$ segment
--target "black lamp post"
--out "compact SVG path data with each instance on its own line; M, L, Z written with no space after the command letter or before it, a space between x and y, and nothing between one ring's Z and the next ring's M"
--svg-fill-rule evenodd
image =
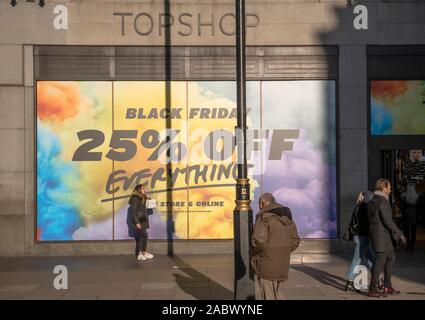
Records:
M236 0L236 59L237 81L237 125L236 130L237 156L237 162L238 176L236 186L236 207L234 210L234 241L235 259L234 298L237 300L243 300L252 299L254 295L254 284L250 277L250 263L249 250L252 231L252 210L250 206L250 188L247 176L246 141L246 131L247 127L246 114L246 70L245 19L245 0Z

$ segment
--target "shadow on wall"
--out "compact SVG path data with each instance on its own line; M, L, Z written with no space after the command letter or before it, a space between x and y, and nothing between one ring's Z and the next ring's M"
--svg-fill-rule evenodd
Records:
M365 48L361 58L365 59L364 66L366 69L367 63L366 43L374 44L374 32L378 39L380 35L377 29L378 21L367 30L355 30L353 23L356 16L353 12L355 6L362 4L368 6L367 2L352 0L347 0L347 4L344 8L340 6L333 9L338 22L337 26L332 31L319 33L318 37L323 45L330 44L348 44L343 53L349 57L360 54L356 45L361 45ZM394 266L393 275L408 281L425 284L425 275L423 271L423 267L425 263L425 241L419 241L417 245L417 249L415 253L407 252L403 249L396 252L396 261ZM337 198L340 199L338 207L338 237L340 240L340 247L342 250L338 256L350 263L353 251L353 242L349 242L342 240L342 235L345 230L346 225L341 223L348 223L355 205L357 195L363 188L367 190L367 178L364 186L362 185L358 190L354 190L351 194L344 192L345 185L345 181L340 182L338 177L337 192ZM343 278L305 266L295 267L294 268L312 276L323 283L329 284L337 288L341 288L339 281L346 281ZM354 80L348 77L356 78L353 82L358 81L365 81L365 85L364 90L367 90L368 83L363 75L368 70L360 70L358 75L355 65L343 66L339 64L339 68L344 67L343 72L345 79ZM337 119L336 125L337 129L337 146L340 147L339 127L339 113L342 117L349 106L340 105L338 101L347 101L347 98L338 100L336 109ZM389 10L379 10L380 4L376 3L369 3L369 23L371 19L372 10L378 10L379 14L374 15L375 19L379 16L380 21L386 20L384 15L392 12ZM347 83L342 82L342 86L347 85L345 94L349 93L350 87L353 83ZM339 158L339 150L337 149L337 156L340 168L342 161L353 162ZM387 2L392 2L394 1L382 0L383 6ZM351 59L338 59L347 63ZM340 72L338 72L339 85L341 85ZM342 207L349 208L346 212L342 212ZM345 217L341 217L341 213L350 215ZM364 112L368 112L365 105L363 108ZM339 88L337 86L337 97L339 96L338 92ZM330 105L330 101L326 101L327 105ZM345 119L348 121L352 119Z

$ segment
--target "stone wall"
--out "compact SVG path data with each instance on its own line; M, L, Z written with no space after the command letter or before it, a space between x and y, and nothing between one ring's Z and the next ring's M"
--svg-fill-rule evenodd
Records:
M33 50L35 45L125 45L144 46L168 44L178 46L219 46L234 45L234 37L224 34L231 32L232 24L233 1L225 0L205 1L183 0L172 1L171 11L176 23L167 39L165 29L159 27L160 14L166 12L162 1L123 1L79 0L47 1L43 9L36 4L19 1L15 8L10 7L8 0L0 0L0 145L2 149L0 160L0 255L44 255L129 253L133 250L131 242L34 244L34 188L35 184L34 161L34 60ZM425 44L425 3L416 1L360 1L369 8L369 30L353 30L353 8L347 6L347 0L247 0L247 13L258 16L258 25L248 28L247 45L267 46L310 45L339 45L338 96L339 118L339 227L344 228L350 216L357 193L367 187L367 98L367 65L366 46L370 44ZM233 252L232 241L203 241L186 242L175 243L174 251L179 253L206 252ZM326 252L343 248L338 241L305 241L300 252ZM69 11L69 30L55 30L53 26L54 6L64 3ZM152 243L154 250L165 253L169 244L165 242ZM148 18L140 13L149 13L154 23L151 27ZM256 22L255 16L249 16L248 23L252 25ZM113 13L126 13L123 31L122 16ZM190 23L191 28L179 22L179 18ZM146 37L138 34L149 31L150 26L152 30ZM214 27L205 25L212 19Z

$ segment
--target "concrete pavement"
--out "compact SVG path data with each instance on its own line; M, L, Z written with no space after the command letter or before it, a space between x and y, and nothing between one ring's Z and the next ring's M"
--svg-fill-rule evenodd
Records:
M138 261L132 255L65 257L30 257L0 258L0 299L150 299L175 300L198 299L203 300L218 299L233 300L233 255L178 255L174 256L158 255L151 261ZM344 275L350 258L346 255L311 254L307 262L300 262L294 257L289 279L285 284L285 293L289 300L364 300L368 298L363 294L343 291L345 283ZM384 298L398 300L425 300L425 250L413 253L401 252L397 254L393 284L403 294ZM65 265L68 270L68 290L55 290L52 284L56 276L53 272L55 265Z

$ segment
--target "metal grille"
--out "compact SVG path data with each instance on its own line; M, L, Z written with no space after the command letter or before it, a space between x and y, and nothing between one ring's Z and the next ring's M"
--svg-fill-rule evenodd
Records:
M40 80L161 80L167 79L180 80L234 80L236 76L235 53L234 47L123 47L98 46L36 46L35 51L35 79ZM313 46L301 46L297 47L247 47L247 74L248 80L272 79L276 80L305 79L337 79L338 48L334 46L317 47Z

